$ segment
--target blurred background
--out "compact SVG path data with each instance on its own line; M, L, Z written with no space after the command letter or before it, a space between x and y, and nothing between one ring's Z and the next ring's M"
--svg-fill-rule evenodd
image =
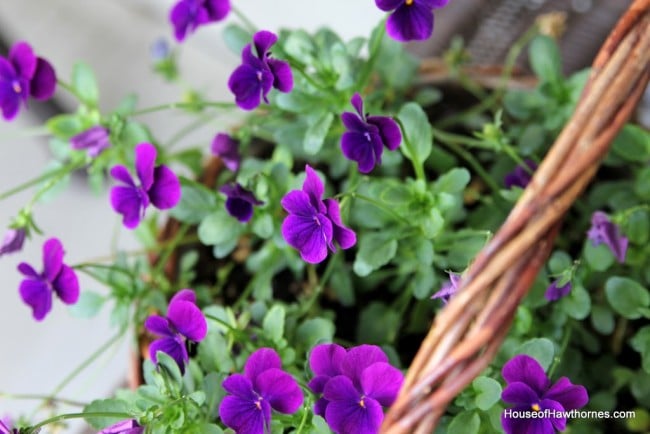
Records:
M47 236L59 237L66 249L65 263L73 264L108 255L113 241L110 235L120 224L105 195L93 195L81 174L72 178L70 187L50 203L35 206L36 222L47 235L32 238L21 253L0 258L0 416L32 416L40 404L38 400L12 399L6 394L49 394L89 356L113 338L116 329L111 329L106 308L94 319L76 319L62 303L55 302L52 312L39 324L32 319L30 309L21 302L17 289L21 278L15 267L21 260L42 268L41 247ZM179 101L182 96L181 90L152 74L151 46L162 38L175 47L167 17L174 0L1 0L0 5L0 55L6 55L8 48L19 40L28 41L38 55L45 57L55 66L58 75L68 82L74 61L82 60L96 71L101 91L100 106L107 110L115 107L124 96L136 91L142 107ZM587 66L614 23L631 1L624 0L451 0L447 7L436 11L436 27L432 40L409 45L414 54L425 57L442 53L456 33L462 35L474 62L481 64L498 64L513 41L530 26L538 14L553 11L565 12L566 28L561 42L566 73ZM232 0L257 27L275 31L281 28L303 28L309 31L328 24L345 39L367 35L384 15L371 0L298 1L294 0ZM50 158L47 138L37 135L39 126L50 116L75 109L74 102L60 89L51 102L32 104L10 123L0 121L0 193L42 173ZM227 101L233 100L226 86L229 75L239 62L239 57L228 50L221 36L225 23L203 27L187 39L179 52L179 65L185 81L205 94L208 99ZM59 391L59 396L83 402L108 394L125 383L132 342L129 335L121 337L90 367ZM157 137L167 138L185 124L181 113L166 113L142 117ZM30 200L33 190L28 190L0 202L0 237L18 210ZM187 140L194 145L203 143L207 150L214 135L228 124L229 118L222 118L196 131ZM120 231L118 243L121 249L132 250L138 246L131 234ZM82 278L81 288L106 293L95 282ZM84 424L74 423L63 432L80 432ZM48 415L47 410L39 412L39 419ZM225 22L238 20L233 14Z

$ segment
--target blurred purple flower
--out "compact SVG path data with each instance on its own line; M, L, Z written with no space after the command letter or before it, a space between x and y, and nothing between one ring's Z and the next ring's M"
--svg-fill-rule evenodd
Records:
M602 243L606 244L612 252L619 263L624 263L629 240L628 238L622 235L617 225L611 222L609 218L604 212L598 211L593 213L591 220L591 226L587 234L588 238L592 241L593 245L596 246Z
M461 275L456 273L450 272L449 275L449 280L444 283L439 291L434 294L431 298L433 299L440 298L444 304L448 303L450 298L458 291L458 286L461 279Z
M219 406L219 414L223 423L234 430L238 434L259 434L270 433L271 408L283 414L291 414L296 412L303 402L303 394L298 384L293 377L281 369L281 359L273 349L267 348L261 348L250 355L244 367L244 374L232 374L223 381L222 386L228 393Z
M18 270L26 277L21 282L19 290L22 300L33 309L33 317L40 322L52 308L52 292L56 293L59 298L66 304L75 304L79 297L79 285L77 276L72 268L63 263L64 250L60 241L54 237L46 241L43 246L43 259L44 267L42 273L38 273L28 264L23 262L18 265Z
M174 6L170 12L169 18L174 28L174 34L176 39L180 42L189 34L194 32L199 26L219 21L223 19L227 16L231 9L229 0L181 0Z
M252 110L259 106L262 98L268 104L267 93L274 87L282 92L290 92L293 87L293 77L290 67L287 62L271 58L269 49L277 40L277 36L272 32L263 30L256 33L253 38L253 43L245 46L242 53L242 64L231 73L228 83L229 88L235 96L237 105L244 110ZM253 54L253 45L256 50Z
M555 301L560 299L564 297L570 293L572 288L571 281L566 282L563 286L558 286L560 279L557 279L548 287L545 293L544 297L549 301Z
M219 133L214 137L211 147L211 152L222 160L227 168L233 172L236 172L239 168L241 159L241 155L239 153L239 142L227 134Z
M554 434L556 430L563 431L566 427L566 418L558 414L551 414L547 417L526 418L508 416L512 411L521 412L538 412L542 411L555 412L563 412L581 408L586 405L589 399L586 389L582 386L572 384L567 377L562 377L552 385L540 364L532 357L525 355L516 355L503 366L502 374L507 384L503 391L501 396L504 401L516 406L503 411L501 418L502 424L506 434Z
M525 163L529 170L519 165L511 172L506 175L504 179L504 183L506 188L510 189L514 186L519 187L523 189L528 185L532 178L531 172L533 172L538 168L537 164L533 160L527 159Z
M251 191L245 189L238 183L231 183L223 186L218 190L227 196L225 206L229 214L241 222L248 222L251 218L253 214L253 205L262 205L264 202L258 200Z
M301 190L293 190L287 193L281 200L281 205L289 214L283 222L281 230L283 236L287 243L298 250L304 260L310 263L318 263L324 260L327 255L328 247L331 251L336 252L335 240L342 249L348 249L356 243L356 234L341 222L339 203L333 199L322 200L324 185L310 165L306 165L306 177Z
M375 0L377 7L386 12L393 11L386 23L386 29L389 36L397 41L424 40L429 38L433 32L434 20L433 9L443 7L447 4L449 0Z
M5 120L11 120L17 115L22 101L26 106L29 96L38 100L49 99L54 93L56 85L56 77L54 69L49 62L40 57L36 57L30 45L25 42L18 42L11 49L8 58L0 56L0 109Z
M142 434L145 432L145 428L139 425L136 420L131 419L129 420L125 420L112 425L101 430L98 434Z
M102 151L110 146L109 137L109 130L101 125L96 125L70 138L72 148L76 150L87 149L87 155L95 159Z
M379 347L372 345L361 345L347 350L335 344L322 344L316 346L312 351L309 359L310 367L316 375L307 386L316 394L323 394L314 406L314 412L324 417L331 429L337 433L375 434L383 421L383 407L389 407L395 400L403 381L402 373L388 363L388 358Z
M13 427L13 422L10 416L6 414L1 418L0 419L0 434L19 434L19 429Z
M159 62L164 60L169 57L171 53L171 49L169 44L165 38L158 38L150 47L150 53L151 59L155 62Z
M185 344L187 340L198 342L204 339L207 333L207 322L202 312L196 305L196 297L194 291L190 289L183 289L173 296L169 304L166 317L158 315L150 315L145 322L145 328L151 333L163 337L152 342L149 349L151 361L157 363L157 352L162 351L174 359L183 373L185 369L185 364L190 360Z
M0 243L0 257L4 255L20 251L22 249L26 236L26 231L24 228L8 229L3 239L2 243Z
M130 229L137 227L144 216L145 211L150 203L160 210L172 208L177 204L180 199L181 193L180 184L178 179L171 169L164 165L155 166L157 152L155 147L148 143L141 143L135 149L135 168L141 185L137 186L126 167L121 165L114 166L110 172L113 178L127 185L125 186L116 186L111 189L111 204L114 210L123 216L123 224Z
M360 173L368 173L377 165L381 164L381 158L384 146L392 151L398 148L402 140L401 131L396 121L389 117L381 116L367 116L363 110L363 101L359 93L354 93L351 102L357 113L344 112L341 117L347 131L341 136L341 148L346 158L357 162Z

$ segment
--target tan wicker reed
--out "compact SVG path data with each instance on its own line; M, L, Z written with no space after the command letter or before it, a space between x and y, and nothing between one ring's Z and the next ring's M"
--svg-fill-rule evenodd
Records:
M629 118L648 83L650 76L650 0L635 0L610 34L594 60L591 74L574 114L560 134L520 199L501 228L475 259L460 284L460 291L438 315L410 368L399 396L385 418L381 432L388 434L432 433L448 405L492 360L507 333L516 309L549 255L565 214L595 174L614 137Z

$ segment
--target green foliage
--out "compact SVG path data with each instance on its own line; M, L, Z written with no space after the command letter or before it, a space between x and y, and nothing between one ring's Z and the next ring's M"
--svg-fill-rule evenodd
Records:
M82 102L91 107L96 107L99 99L99 90L95 75L91 68L86 64L79 62L74 65L72 75L72 80L71 84L77 96Z
M633 279L623 277L615 276L609 278L605 285L605 292L609 303L616 312L626 318L631 319L637 319L643 316L650 317L647 313L647 309L650 304L650 292Z

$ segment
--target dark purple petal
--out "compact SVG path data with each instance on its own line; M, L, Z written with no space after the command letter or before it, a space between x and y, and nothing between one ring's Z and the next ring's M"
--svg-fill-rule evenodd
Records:
M429 38L433 32L434 18L431 8L416 1L409 5L403 4L396 9L389 17L386 24L386 29L389 36L394 39L400 41L421 40L425 40Z
M79 283L77 275L72 268L64 264L63 263L60 272L52 284L53 289L61 300L66 304L73 304L77 302L79 297Z
M383 147L379 133L367 131L362 133L349 131L342 135L341 140L341 148L345 157L358 163L358 168L361 173L368 173L373 170L376 165L380 164L383 151Z
M88 149L88 155L93 158L99 155L102 151L110 146L109 137L109 130L102 126L96 125L70 138L72 148L77 150L84 149ZM122 172L119 176L123 176Z
M310 263L317 263L321 262L326 258L328 246L332 239L333 230L331 221L322 214L317 214L312 217L307 217L296 215L288 215L283 222L281 229L282 234L286 242L299 251L303 260Z
M184 343L180 338L168 337L156 340L151 343L149 351L150 357L154 364L157 364L157 352L160 351L165 353L175 360L182 374L185 369L185 364L189 359Z
M341 369L344 375L347 375L358 389L360 386L361 376L364 370L375 363L381 362L388 363L388 358L380 347L373 345L364 345L366 344L351 348L350 348L341 362Z
M21 100L21 94L13 91L12 84L13 83L0 81L0 108L2 111L3 118L6 120L12 120L18 114ZM0 58L0 63L4 59ZM21 90L20 84L19 87Z
M549 410L561 413L569 409L565 409L559 402L552 400L547 399L543 399L539 404L541 410ZM550 421L555 429L562 431L564 431L566 427L566 417L549 417L545 419ZM550 431L554 434L556 431Z
M51 98L54 93L56 86L56 76L55 71L51 64L44 59L39 57L37 60L36 70L34 75L30 82L30 93L32 97L38 100L45 100Z
M572 288L571 282L569 280L564 286L558 286L559 280L555 280L547 289L544 295L547 301L555 301L569 294Z
M379 131L383 145L392 151L397 149L401 145L402 135L399 126L395 120L389 117L383 116L368 116L367 121L368 123L377 127Z
M399 6L403 4L405 0L375 0L376 5L380 10L385 11L391 11L395 9Z
M308 386L312 392L318 394L322 393L327 383L332 376L326 375L317 375L309 381Z
M446 6L449 1L450 0L424 0L425 4L426 4L433 8L440 8Z
M314 208L321 212L325 212L325 207L321 200L324 192L324 184L318 176L314 169L310 166L306 164L305 170L306 176L302 186L302 190L307 193Z
M11 49L9 55L9 60L14 67L17 74L26 79L31 80L35 73L37 65L37 59L31 47L28 43L22 41L16 43Z
M43 275L49 282L53 282L61 270L63 263L63 257L64 253L62 244L57 238L51 238L46 241L43 246L43 258L44 268Z
M521 354L515 356L507 362L502 369L502 375L507 383L522 382L531 387L537 395L541 397L544 392L548 389L550 382L538 361L527 355Z
M203 7L204 7L207 12L210 21L212 22L219 21L223 19L227 16L231 9L229 0L205 0Z
M2 242L0 245L0 256L7 254L16 252L21 250L25 240L26 236L26 232L24 228L19 228L17 229L10 229L6 232Z
M329 402L327 399L323 398L319 398L315 403L313 407L313 410L315 414L324 418L326 413L327 405L328 407Z
M555 432L552 422L550 420L543 418L534 418L528 419L524 418L506 417L506 410L503 411L501 418L502 426L506 434L554 434ZM524 411L530 411L530 408L519 408L511 410Z
M588 237L594 245L598 245L604 243L608 246L616 258L619 263L624 263L629 240L620 233L619 227L612 223L607 215L600 211L596 211L592 216L591 221L592 225L588 232Z
M237 67L230 77L228 83L229 88L234 95L237 105L244 110L254 110L261 102L262 96L266 97L273 84L274 78L272 72L267 69L259 69L247 64L244 64Z
M354 231L344 226L341 220L339 204L336 200L330 198L325 200L324 201L327 211L327 217L332 221L333 227L333 238L339 245L344 250L356 245L356 235Z
M274 368L281 369L282 362L276 351L270 348L260 348L250 355L244 367L244 373L252 382L263 371Z
M273 409L281 413L290 414L296 412L303 402L303 394L299 386L292 376L280 369L272 368L259 373L254 380L254 388L264 399L268 401Z
M145 428L140 426L137 421L131 419L119 422L103 429L97 434L144 434Z
M361 375L361 389L365 395L374 399L386 408L391 405L395 400L402 385L404 378L403 374L397 369L387 363L379 362L371 365L364 370Z
M149 190L148 191L148 196L152 204L157 208L163 210L172 208L177 205L181 197L181 192L180 183L174 172L165 165L161 165L154 169L154 181Z
M170 327L168 319L164 317L157 315L150 315L145 321L144 325L147 330L151 333L161 336L170 337L174 337L174 332Z
M575 385L566 377L560 377L543 396L544 399L548 399L559 402L567 411L578 409L586 405L589 400L588 394L586 388L580 385Z
M207 322L201 310L194 304L190 302L177 299L174 303L170 303L168 308L167 317L175 328L185 337L193 341L198 342L204 339L207 333Z
M263 59L265 55L273 44L277 41L277 35L269 31L263 30L257 32L253 37L253 43L256 49L257 56L261 59Z
M541 399L541 396L527 384L522 382L512 382L506 386L502 392L501 397L503 401L520 406L527 406L529 407L534 404L538 404Z
M110 171L111 176L116 180L120 181L126 184L131 187L135 187L135 184L128 170L125 166L121 165L115 165Z
M524 161L527 168L519 165L511 172L505 176L504 181L506 188L511 188L515 186L522 188L526 188L532 178L532 172L536 170L538 166L533 160L528 159Z
M320 344L314 347L309 356L309 364L311 369L316 375L321 376L331 377L342 374L340 366L342 361L345 356L346 352L344 348L337 344L329 343L331 344ZM317 393L321 393L322 390L319 391L313 390Z
M192 0L182 0L174 6L170 13L169 18L174 28L174 35L179 42L183 41L187 34L192 32L200 25L208 22L210 18L207 10L202 7L202 1Z
M239 183L231 183L223 186L218 190L228 196L225 205L227 210L230 215L236 218L240 221L245 222L249 221L253 213L253 205L260 205L264 203L258 200L251 191L244 189Z
M361 118L357 114L350 112L344 112L341 116L342 121L347 130L354 132L360 133L362 134L368 130L368 124Z
M52 292L47 282L42 280L30 279L25 279L20 283L19 291L23 302L31 307L33 312L33 316L37 321L41 321L51 309L52 305Z
M147 192L151 188L154 181L154 171L157 152L156 148L152 145L148 143L141 143L135 147L135 164L136 172L142 188Z
M225 379L222 384L223 388L229 393L234 395L240 398L252 401L256 400L258 397L253 388L252 382L245 376L241 374L232 374Z
M338 376L331 379L325 388L324 397L330 401L327 406L325 413L325 419L332 430L338 433L373 434L377 433L383 419L383 412L379 403L370 397L362 397L354 387L350 379L344 376Z
M363 111L363 102L362 98L358 92L352 96L351 101L352 106L354 107L358 114L361 121L365 121L365 115Z
M238 150L239 144L238 142L228 135L223 133L219 133L214 138L211 146L211 150L214 155L219 156L229 170L236 172L239 168L241 157Z
M245 399L235 396L226 396L222 401L219 407L219 415L223 423L234 430L238 434L263 434L270 432L271 406L264 400L258 401Z
M20 273L27 277L38 279L40 278L39 274L35 271L33 267L26 263L22 262L17 267Z
M289 213L309 217L314 216L317 212L311 204L308 194L300 190L293 190L285 195L281 200L282 207Z
M196 304L196 296L195 292L191 289L183 289L179 291L171 298L170 303L170 305L176 302L181 300Z
M277 89L282 92L289 93L293 88L293 77L292 72L290 66L287 62L281 60L273 59L268 59L267 63L274 77L273 86Z
M460 280L460 274L454 273L449 273L450 279L443 284L440 290L431 297L432 299L439 298L443 301L444 304L447 304L450 298L458 291Z
M145 204L143 197L139 189L131 187L113 187L111 190L111 204L114 210L123 216L123 223L127 228L132 229L138 226L144 212Z

